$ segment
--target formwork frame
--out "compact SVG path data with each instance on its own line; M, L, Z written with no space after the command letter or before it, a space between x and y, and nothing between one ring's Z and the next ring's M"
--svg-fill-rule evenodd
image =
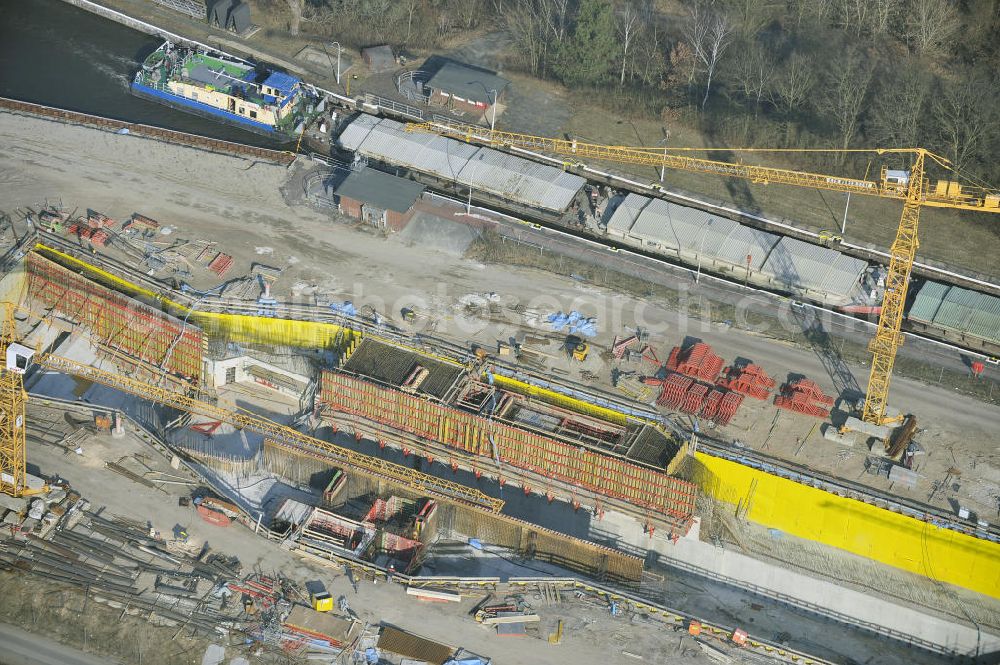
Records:
M192 383L198 383L202 369L204 344L202 332L198 328L179 321L144 304L91 281L33 252L27 255L28 296L86 328L93 337L112 349L180 376Z
M461 411L415 395L384 387L337 372L324 372L318 400L329 409L353 415L368 421L400 429L417 436L486 460L498 457L502 463L539 474L552 480L579 487L675 518L686 520L694 513L696 490L694 485L658 471L586 448L575 446L478 415Z

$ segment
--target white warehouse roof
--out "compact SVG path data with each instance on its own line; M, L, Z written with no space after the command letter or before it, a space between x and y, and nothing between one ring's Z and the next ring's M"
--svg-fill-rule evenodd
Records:
M342 147L376 159L456 181L527 206L560 212L566 209L586 182L583 178L558 169L491 149L473 146L459 141L424 132L406 132L403 123L361 114L345 128L337 140Z
M867 267L867 262L830 249L783 236L770 254L762 270L773 275L777 282L791 288L806 289L847 297L858 282Z
M696 209L631 193L619 203L607 225L608 234L631 239L645 246L655 246L662 250L693 255L701 254L705 259L738 267L745 267L749 255L751 269L773 279L779 285L791 290L819 292L842 298L848 298L867 267L866 262L830 249L749 227L727 218Z

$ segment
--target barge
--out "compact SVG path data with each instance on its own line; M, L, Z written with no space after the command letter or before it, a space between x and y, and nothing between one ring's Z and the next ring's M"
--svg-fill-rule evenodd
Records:
M131 94L183 111L218 121L277 140L290 141L301 135L306 125L314 115L322 110L322 104L316 94L298 78L282 72L271 71L225 55L173 44L167 41L146 58L130 85Z

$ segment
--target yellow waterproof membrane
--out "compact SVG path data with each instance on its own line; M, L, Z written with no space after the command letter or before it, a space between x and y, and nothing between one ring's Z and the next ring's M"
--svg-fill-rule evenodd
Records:
M620 412L593 404L561 393L497 374L493 374L493 381L498 387L534 398L547 403L623 426L627 424L627 416Z
M158 303L175 316L200 327L208 334L239 343L269 344L316 348L328 348L336 343L345 346L360 337L360 333L349 328L330 323L283 319L252 315L228 314L192 310L184 305L58 250L39 243L35 249L38 253L63 265L77 269L93 280L126 294L148 302Z
M842 497L727 460L698 453L694 480L704 492L723 502L748 508L747 517L754 522L802 538L822 543L936 580L956 585L1000 599L1000 545L902 515L855 500Z

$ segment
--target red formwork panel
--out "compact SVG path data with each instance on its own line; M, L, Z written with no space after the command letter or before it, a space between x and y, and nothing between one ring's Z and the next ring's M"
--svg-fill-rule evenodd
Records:
M669 476L661 469L635 464L600 451L553 439L535 432L450 406L426 401L418 396L331 371L323 371L317 402L326 406L324 417L335 418L338 413L348 414L371 423L387 437L395 436L394 431L415 434L418 440L439 443L454 449L456 455L466 454L482 458L491 464L497 449L503 463L575 485L602 495L613 497L654 510L679 524L686 524L693 513L696 489L693 484Z
M722 358L715 354L710 345L702 342L698 342L685 349L673 348L666 368L704 381L714 381L724 364Z
M184 323L147 305L92 281L35 252L30 252L27 257L28 295L39 309L50 308L85 327L93 337L121 354L147 362L196 383L201 375L203 357L203 332L194 325Z
M225 253L220 253L208 264L208 269L221 277L225 275L233 265L233 258Z
M694 382L694 380L681 374L671 374L665 380L663 384L663 389L657 403L662 406L666 406L673 409L679 408L683 401L684 396L690 387Z
M787 384L782 391L785 396L793 396L800 395L806 400L832 406L835 401L834 397L829 396L824 393L815 382L808 379L798 379L797 381Z
M794 397L782 396L777 396L774 401L774 405L779 408L807 415L821 418L825 418L829 416L830 411L821 406L811 403L806 399L795 400Z
M723 397L725 394L722 390L716 389L712 389L708 394L702 407L701 416L707 419L714 419L718 411L719 406Z
M673 347L668 357L668 359L665 365L666 370L671 371L671 372L676 371L679 363L679 359L681 351L681 347Z
M776 384L775 380L770 377L760 366L751 363L740 368L741 373L748 377L753 385L763 386L767 388L774 388Z
M703 384L696 383L689 388L685 396L681 408L681 410L687 413L696 414L701 410L706 394L708 393L709 387Z
M616 337L612 345L612 356L616 359L621 359L628 348L638 343L640 339L635 335L623 339L616 336Z
M720 402L717 414L716 413L715 422L721 425L727 425L735 415L739 407L742 403L743 395L735 392L729 392L724 395Z

